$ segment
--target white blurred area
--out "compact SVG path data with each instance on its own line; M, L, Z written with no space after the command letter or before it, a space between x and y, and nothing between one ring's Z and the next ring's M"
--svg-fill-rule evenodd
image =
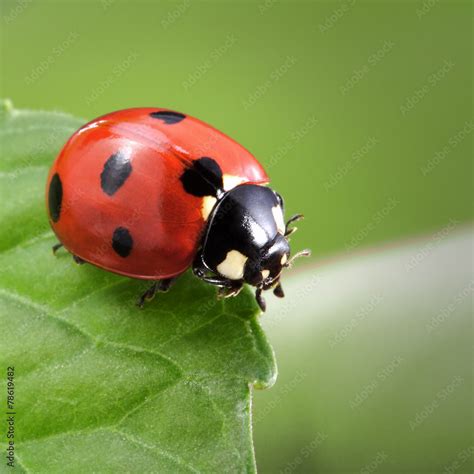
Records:
M297 335L301 333L296 322L312 326L319 326L335 312L341 318L341 312L350 312L349 316L353 316L352 311L365 305L369 308L371 300L377 306L379 299L383 299L387 305L399 309L408 303L413 310L414 301L426 310L436 310L444 301L447 305L450 294L467 286L472 294L474 234L474 227L455 231L450 234L443 230L431 235L339 256L308 265L287 270L282 279L286 296L282 301L270 295L267 312L260 319L261 324L270 335L294 330ZM436 298L430 297L436 294Z
M462 451L472 445L473 398L472 393L472 298L474 286L473 263L473 227L448 226L430 235L350 254L290 270L283 280L286 299L269 298L267 312L261 318L261 322L274 348L279 369L279 376L273 388L264 392L255 391L254 420L257 464L263 472L361 472L377 458L376 472L443 472L457 459L469 459L473 455Z

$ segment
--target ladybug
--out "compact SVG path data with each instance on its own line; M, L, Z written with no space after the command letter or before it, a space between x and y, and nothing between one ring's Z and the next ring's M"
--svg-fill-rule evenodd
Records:
M289 225L303 216L295 215L285 223L281 196L265 185L270 181L264 170L251 153L227 136L198 119L170 110L158 108L132 108L111 113L93 120L75 132L62 149L51 168L47 181L46 198L50 224L59 241L52 252L63 246L72 254L77 263L87 262L114 273L140 279L153 280L153 284L138 300L140 307L158 291L166 291L177 277L191 267L197 277L219 288L219 297L237 296L245 282L256 287L256 299L263 312L266 306L261 291L271 289L279 298L284 296L280 280L281 270L289 265L295 257L310 254L307 250L298 253L291 258L288 237L296 228Z

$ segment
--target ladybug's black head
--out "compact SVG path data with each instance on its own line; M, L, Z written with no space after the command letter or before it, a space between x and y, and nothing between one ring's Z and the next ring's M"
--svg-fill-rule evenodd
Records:
M288 261L290 253L290 247L287 239L284 235L277 233L273 240L269 241L267 245L260 249L256 256L247 260L245 265L244 274L244 278L245 282L251 285L259 287L260 286L264 289L270 288L280 277L281 272L284 266Z
M239 292L244 282L257 287L256 297L261 309L265 310L265 304L260 292L273 288L276 295L280 297L284 296L280 283L280 276L283 268L289 266L292 259L299 255L308 254L307 250L291 257L288 237L294 229L289 229L287 225L303 216L297 215L285 223L283 215L283 200L276 192L265 186L249 184L242 184L225 193L217 202L209 217L208 224L201 248L194 265L194 272L201 278L220 287L222 296L233 296ZM210 271L213 275L209 276Z

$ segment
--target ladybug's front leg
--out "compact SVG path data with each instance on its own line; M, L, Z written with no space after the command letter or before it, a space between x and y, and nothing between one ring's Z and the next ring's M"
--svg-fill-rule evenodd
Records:
M218 275L214 275L203 263L201 253L199 252L194 260L192 269L195 276L208 283L216 286L222 289L222 291L231 290L235 287L236 282L227 278Z
M257 303L262 311L263 312L265 312L266 308L266 304L265 300L262 295L262 288L260 287L258 287L255 294L255 298Z
M243 281L239 280L241 281L236 281L232 286L228 287L220 287L218 291L218 297L221 298L226 298L236 296L239 294L243 287Z
M175 278L169 278L156 281L142 294L136 304L142 309L145 303L145 302L153 299L157 292L167 292L171 286L176 280L178 278L174 277Z

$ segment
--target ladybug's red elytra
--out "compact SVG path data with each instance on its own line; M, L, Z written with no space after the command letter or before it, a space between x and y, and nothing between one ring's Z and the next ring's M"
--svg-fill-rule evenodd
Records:
M153 280L153 285L138 299L140 307L158 291L166 291L175 278L192 266L194 274L203 280L218 287L220 296L225 297L237 295L245 282L256 287L256 299L261 309L265 311L265 301L260 293L271 288L278 297L284 296L280 281L281 272L297 256L308 255L310 251L302 251L291 257L288 236L296 229L288 226L303 216L297 215L284 223L282 198L266 185L269 179L262 167L249 151L224 134L195 118L173 111L158 108L133 108L110 113L89 122L72 135L53 164L47 180L46 197L50 223L60 243L53 247L54 252L63 245L78 263L88 262L108 271L134 278Z

